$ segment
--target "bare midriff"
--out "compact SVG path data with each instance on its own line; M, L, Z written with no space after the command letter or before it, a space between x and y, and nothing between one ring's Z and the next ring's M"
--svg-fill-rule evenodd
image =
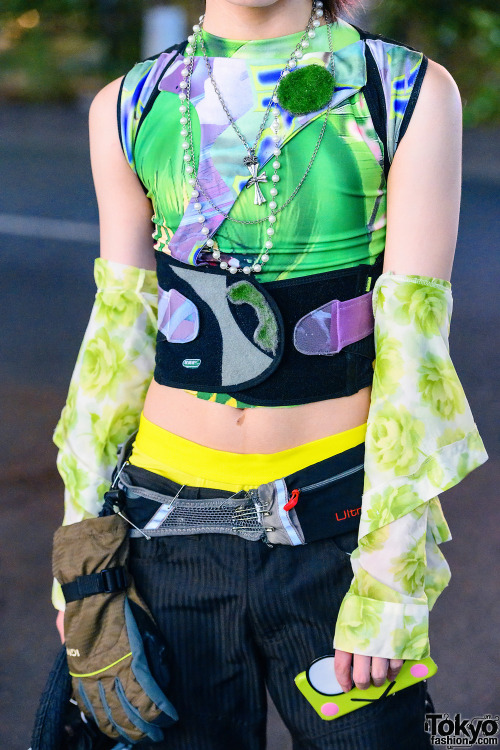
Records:
M144 415L151 422L179 436L210 448L237 453L275 453L354 428L366 422L368 415L371 388L367 387L350 396L311 403L289 408L240 408L199 399L181 389L160 385L153 379L148 390L143 409Z

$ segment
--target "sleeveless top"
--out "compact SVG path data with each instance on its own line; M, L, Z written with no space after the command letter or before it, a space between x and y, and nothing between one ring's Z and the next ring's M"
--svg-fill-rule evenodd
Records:
M340 19L332 25L335 90L331 101L332 107L320 148L294 200L278 215L270 258L257 277L259 283L276 282L371 264L381 257L385 244L387 175L395 150L408 125L426 69L427 57L409 46L366 32ZM192 227L196 216L184 168L178 92L185 42L134 65L122 81L118 103L118 120L121 143L128 162L138 177L153 206L155 250L193 265L203 242L198 227ZM209 82L204 58L195 59L190 110L197 170L211 170L215 205L228 206L230 219L252 222L269 214L265 206L254 206L253 191L244 189L250 175L242 162L246 150L231 127ZM253 143L276 80L303 32L272 39L248 41L228 40L203 32L214 75L226 102L249 143ZM286 200L299 184L309 164L323 124L323 110L295 117L282 110L282 146L278 204ZM264 247L268 223L239 223L214 217L216 246L243 264L251 263ZM326 26L319 27L298 65L327 64L330 57ZM270 185L273 172L271 129L266 127L255 150ZM199 397L237 406L258 406L227 393L189 390Z

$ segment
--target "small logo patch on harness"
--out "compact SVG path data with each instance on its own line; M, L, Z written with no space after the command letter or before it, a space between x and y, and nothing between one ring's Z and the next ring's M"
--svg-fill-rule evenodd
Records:
M201 359L184 359L182 363L183 367L187 368L194 369L199 367L201 363Z
M66 651L67 655L74 657L79 657L80 655L79 649L75 648L68 648L67 646Z

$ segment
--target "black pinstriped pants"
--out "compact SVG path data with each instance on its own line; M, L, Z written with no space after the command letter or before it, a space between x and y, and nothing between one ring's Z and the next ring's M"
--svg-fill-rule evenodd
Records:
M297 547L278 545L271 548L260 541L248 541L231 535L213 534L145 539L131 539L130 570L169 645L171 678L168 694L179 713L180 721L168 730L166 742L147 746L154 750L263 750L266 746L266 686L293 738L293 750L422 750L431 746L424 730L425 683L420 683L333 721L322 721L295 686L294 677L318 657L332 652L332 641L337 614L352 577L349 554L357 545L357 530Z

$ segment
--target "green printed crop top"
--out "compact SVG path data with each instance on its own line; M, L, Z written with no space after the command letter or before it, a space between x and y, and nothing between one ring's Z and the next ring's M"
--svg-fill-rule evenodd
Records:
M396 149L411 117L427 64L426 56L412 48L366 32L340 19L332 27L335 90L324 136L317 154L295 197L277 216L270 257L258 277L258 282L273 282L374 263L385 248L387 173ZM123 79L118 102L118 118L121 143L130 167L134 170L153 206L154 250L182 258L173 251L192 202L182 143L178 90L185 43L134 65ZM202 94L191 96L190 111L196 169L214 168L233 200L228 216L213 235L215 247L244 264L252 264L268 240L266 204L254 206L254 190L245 189L249 174L242 161L246 150L229 124L210 83L203 58L199 58L197 72L206 77ZM203 31L206 48L223 95L248 141L253 143L276 80L303 32L267 40L244 41L226 40ZM323 123L324 110L296 117L282 109L282 147L278 207L290 197L308 169ZM326 64L330 57L326 26L320 26L298 65ZM235 406L253 406L224 393L190 392L201 398ZM206 132L223 117L228 124L207 147ZM259 173L268 176L262 190L268 202L273 168L270 158ZM254 104L238 118L238 107L244 85ZM270 117L256 148L257 155L272 135ZM190 263L202 242L185 258Z

